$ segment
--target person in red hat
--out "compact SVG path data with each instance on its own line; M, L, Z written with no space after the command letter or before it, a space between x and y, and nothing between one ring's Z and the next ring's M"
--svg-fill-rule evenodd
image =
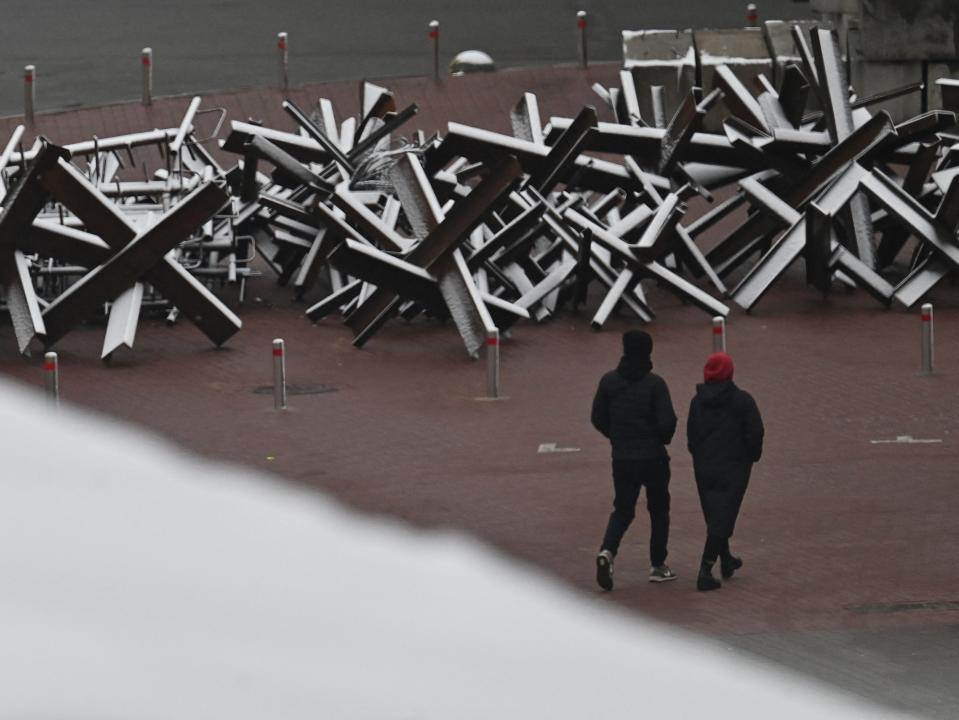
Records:
M623 355L616 369L606 373L601 379L592 404L591 417L592 425L610 441L614 490L613 508L596 561L597 583L606 591L613 589L613 563L622 538L635 516L635 507L642 489L646 488L647 509L650 517L650 582L660 583L675 580L677 576L666 564L670 516L670 462L666 447L672 440L677 422L666 381L652 371L651 354L654 340L642 330L631 330L623 334Z
M687 444L694 461L694 471L700 501L707 527L707 536L697 580L697 590L704 591L719 589L722 583L711 574L717 558L721 561L721 576L728 580L742 565L742 560L732 555L729 544L747 487L753 464L760 459L763 447L764 429L760 413L753 397L733 383L734 366L732 358L723 351L709 356L704 368L704 383L697 385L697 391L691 402L687 422Z

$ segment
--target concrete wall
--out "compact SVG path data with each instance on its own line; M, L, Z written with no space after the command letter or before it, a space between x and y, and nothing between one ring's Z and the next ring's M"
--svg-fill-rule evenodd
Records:
M623 31L624 66L633 73L641 115L645 122L653 125L653 114L650 87L655 85L664 86L666 117L667 121L697 81L697 64L692 30L646 30L646 31Z
M860 98L906 85L923 81L923 64L918 61L880 61L868 59L868 49L860 30L851 30L848 35L850 83ZM917 92L869 107L873 113L879 110L887 110L896 122L900 122L922 112L922 92Z
M942 90L935 82L941 78L959 78L959 0L812 0L812 8L822 14L822 20L799 22L808 40L811 27L835 26L848 65L849 79L859 99L926 80L925 90L871 106L872 111L884 109L898 122L920 113L924 105L929 109L943 108ZM791 22L766 20L762 29L623 31L624 65L633 71L644 119L652 117L648 85L664 85L669 116L694 84L710 91L715 67L725 63L754 94L754 77L762 72L777 86L787 63L800 61L791 36ZM722 111L708 115L705 130L721 131ZM809 98L810 107L815 106L815 98Z
M952 0L861 0L859 14L862 37L868 40L862 44L861 50L868 60L891 61L911 60L922 61L950 61L959 59L959 2Z
M959 62L953 63L938 63L930 64L928 70L928 93L930 109L945 109L959 114Z

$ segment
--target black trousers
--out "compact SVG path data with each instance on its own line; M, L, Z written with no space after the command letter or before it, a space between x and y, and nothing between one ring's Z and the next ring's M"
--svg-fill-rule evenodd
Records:
M708 534L704 548L702 558L702 563L706 566L712 566L716 561L718 557L729 558L731 554L729 546L729 539L710 534Z
M646 487L647 508L650 518L650 561L653 566L662 565L666 560L670 515L670 497L669 490L670 470L669 459L664 457L644 460L613 460L612 467L615 492L614 509L610 516L601 550L610 550L615 556L622 538L635 516L635 509L642 487Z

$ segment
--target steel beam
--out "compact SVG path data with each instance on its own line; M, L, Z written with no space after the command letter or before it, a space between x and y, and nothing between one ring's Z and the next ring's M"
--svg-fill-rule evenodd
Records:
M590 131L598 123L595 108L586 105L569 126L561 134L550 148L545 160L530 173L529 184L543 195L548 195L561 180L570 178L570 170L579 158Z
M214 182L202 186L183 199L153 226L138 235L108 260L82 278L51 303L43 314L47 332L45 341L48 346L55 344L73 327L82 321L102 303L112 301L130 285L161 261L166 253L187 237L199 225L206 221L230 199L224 186Z
M527 91L510 113L511 124L514 137L539 145L544 145L543 129L536 95Z
M314 140L297 134L276 130L245 122L231 121L231 131L222 145L223 150L241 155L246 155L246 147L254 137L263 138L300 162L308 162L322 164L329 162L331 158L321 145Z
M41 140L41 146L37 154L25 167L17 178L12 188L4 198L0 216L0 264L9 258L20 236L27 233L33 221L50 199L50 192L38 182L39 178L53 167L63 158L69 158L69 153L54 145Z
M4 272L4 295L20 354L28 355L31 342L36 338L43 339L46 331L41 312L30 274L28 264L22 252L14 249L11 261Z
M144 270L144 280L148 282L187 317L216 345L222 345L242 327L242 321L220 300L176 261L161 256L154 265ZM126 248L138 234L136 228L122 213L118 207L107 199L68 162L60 160L57 165L42 176L42 184L61 202L72 209L91 232L99 236L116 254ZM223 202L193 227L191 231L200 225L223 206L230 199L219 184L213 183L217 191L207 190L201 197L206 198L223 197ZM186 197L191 198L204 188L199 188ZM180 240L186 239L187 231ZM198 208L207 206L199 203Z
M144 289L142 283L137 282L117 297L112 303L101 353L101 359L109 359L116 350L123 346L133 349Z
M505 156L514 156L520 163L524 172L532 173L542 166L550 152L549 147L522 140L509 136L456 123L450 121L447 133L438 147L426 154L426 173L431 176L441 169L455 157L463 156L472 161L493 164ZM566 182L573 173L578 174L582 184L599 191L609 191L629 184L629 176L622 166L599 158L577 157L567 175L559 178L561 182ZM584 149L588 149L591 143L592 134L588 134ZM551 135L550 140L555 142L555 136ZM569 126L570 120L563 129Z

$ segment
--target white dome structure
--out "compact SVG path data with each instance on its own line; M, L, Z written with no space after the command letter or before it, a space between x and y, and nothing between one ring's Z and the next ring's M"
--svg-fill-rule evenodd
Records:
M496 70L495 64L491 56L484 52L479 50L466 50L457 54L450 63L449 68L450 73L454 75L462 75L467 73L480 72L491 72Z

